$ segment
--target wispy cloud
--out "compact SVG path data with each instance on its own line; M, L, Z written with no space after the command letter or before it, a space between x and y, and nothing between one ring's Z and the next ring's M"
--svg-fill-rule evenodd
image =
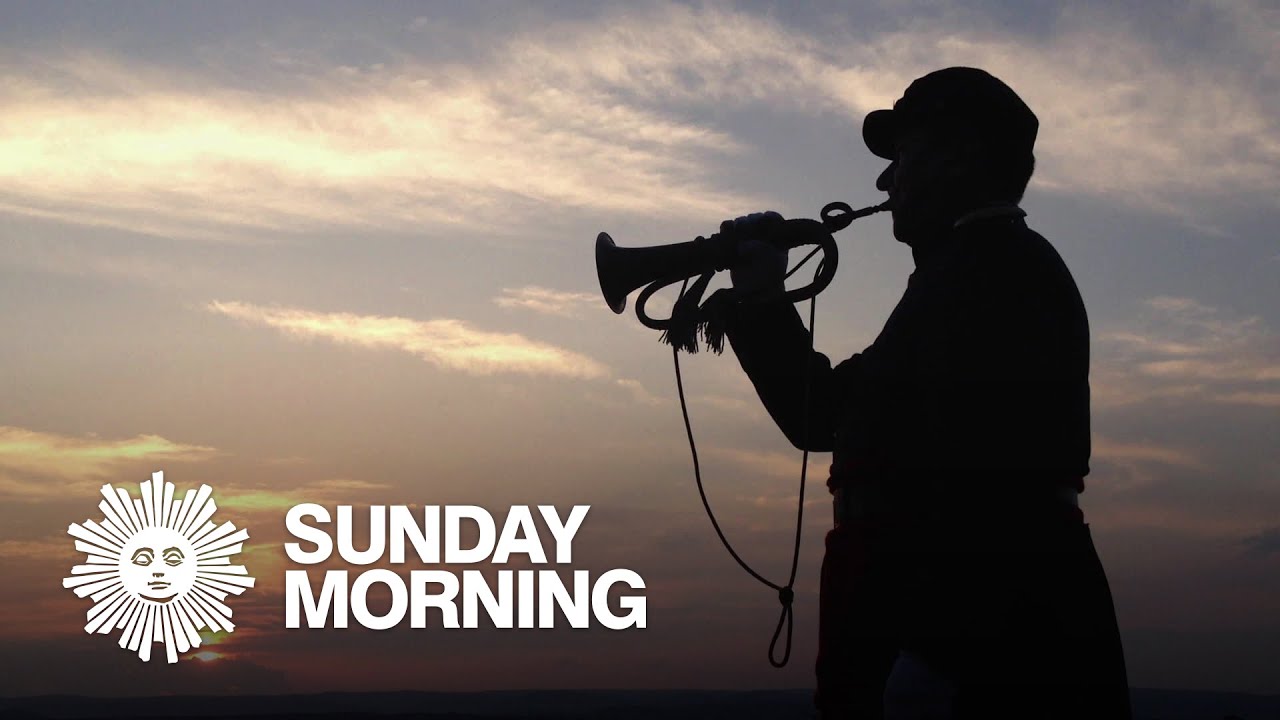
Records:
M160 466L178 462L194 462L209 459L217 453L213 448L174 442L157 435L141 435L121 440L105 440L94 436L77 437L0 425L0 498L8 502L39 502L84 492L91 495L102 482L119 480L133 466L140 466L139 479L145 479L146 473Z
M366 501L371 492L384 493L390 486L386 484L347 478L329 478L283 488L276 486L248 486L222 483L218 489L218 503L221 508L244 511L275 511L284 510L300 503L327 503L341 501Z
M1168 466L1190 468L1202 468L1202 464L1195 455L1187 450L1148 443L1130 443L1118 442L1099 437L1093 440L1093 454L1095 458L1113 462L1134 463L1148 463Z
M1274 335L1259 316L1235 316L1190 298L1162 296L1146 300L1147 318L1137 323L1138 328L1100 333L1100 367L1097 399L1104 405L1124 405L1159 398L1171 399L1184 398L1228 404L1270 406L1280 404L1280 338Z
M628 378L615 379L615 384L627 392L635 403L648 406L658 406L666 404L667 400L656 395L650 391L641 383L637 380Z
M705 451L706 455L717 460L733 464L743 471L773 478L790 479L798 479L802 455L798 452L793 454L787 453L715 446L710 446Z
M1240 392L1230 392L1217 396L1216 400L1223 403L1239 405L1250 405L1264 407L1273 407L1280 408L1280 392L1257 392L1244 391Z
M207 304L207 310L249 323L272 328L294 337L317 338L374 349L385 348L411 353L440 368L480 375L511 373L589 378L603 378L609 371L600 363L584 355L531 339L519 334L481 331L460 320L452 319L415 320L401 317L318 312L286 307L265 307L246 303L213 301Z
M1241 543L1245 545L1247 554L1259 557L1267 557L1274 554L1280 553L1280 526L1268 529L1256 535L1250 536Z
M501 295L493 300L499 307L524 309L543 314L571 317L578 315L583 308L593 306L604 307L603 301L598 294L560 291L537 286L527 286L519 288L504 288Z
M1268 202L1280 189L1280 102L1267 89L1280 73L1272 53L1260 51L1275 34L1258 30L1258 22L1275 15L1250 2L1237 7L1207 5L1196 10L1220 18L1230 30L1225 53L1211 50L1170 55L1160 31L1104 10L1062 10L1048 38L996 31L987 16L953 14L937 20L917 19L904 28L877 28L817 39L766 17L717 7L652 6L609 19L606 26L584 23L555 30L564 41L554 44L542 33L519 39L505 50L527 67L576 93L608 92L624 99L690 106L740 107L759 102L802 113L843 112L856 129L867 111L891 105L913 78L949 64L984 67L1006 80L1025 97L1041 118L1038 185L1055 191L1102 196L1112 201L1179 215L1192 215L1205 197L1253 197ZM1265 59L1245 72L1230 60L1250 47Z
M137 63L94 54L49 60L7 59L0 77L0 210L169 235L205 238L247 238L268 231L304 231L325 226L366 226L404 230L444 224L500 230L508 224L485 220L495 207L544 206L715 216L742 204L737 196L711 188L702 159L740 149L725 135L597 94L565 92L499 52L487 62L469 66L424 65L408 59L398 66L292 68L299 93L289 97L222 87L205 78L169 76Z
M1170 471L1206 472L1207 467L1193 451L1180 447L1152 442L1117 441L1104 436L1095 436L1092 443L1092 463L1094 472L1090 476L1092 480L1100 481L1108 491L1123 491L1149 487L1168 477Z
M64 562L73 563L82 556L76 549L74 543L66 534L38 539L26 540L8 540L0 541L0 557L9 562L25 560L41 562Z
M561 21L492 40L489 51L469 64L429 62L408 57L366 67L260 63L262 72L295 87L288 97L247 90L99 53L46 58L6 56L0 69L0 210L185 237L239 237L333 226L415 229L440 224L482 226L495 208L554 206L704 219L759 204L716 172L727 157L751 151L707 114L763 103L801 114L842 113L855 129L866 111L890 105L914 76L950 64L980 65L1007 79L1042 117L1038 184L1056 191L1089 194L1169 213L1192 214L1203 197L1273 198L1280 188L1280 100L1267 90L1278 78L1273 54L1261 51L1274 36L1257 25L1268 13L1253 3L1208 6L1235 34L1227 41L1234 54L1253 48L1261 59L1245 70L1222 60L1213 48L1174 56L1163 50L1159 33L1100 11L1064 10L1046 38L995 31L986 17L962 17L818 38L764 15L717 6L690 7L663 3L620 7L588 21Z
M740 416L760 416L763 412L759 401L753 398L749 400L739 397L711 394L702 394L690 399L695 404L699 404L725 412Z

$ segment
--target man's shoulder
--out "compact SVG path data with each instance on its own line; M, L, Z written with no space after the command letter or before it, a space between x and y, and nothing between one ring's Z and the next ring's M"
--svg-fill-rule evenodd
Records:
M1035 313L1051 307L1055 314L1084 315L1084 306L1075 278L1060 253L1046 237L1020 220L1010 222L990 223L967 238L970 249L963 279L957 279L978 299L984 298L1008 310L1018 307L1020 312Z
M1016 241L1025 251L1035 265L1051 279L1065 284L1073 292L1078 292L1072 272L1055 245L1043 235L1023 223L1021 228L1015 230Z
M1075 286L1070 271L1058 250L1044 235L1028 226L1023 220L996 224L983 229L983 236L974 238L982 260L1003 270L1028 275L1039 281L1054 280L1069 280Z

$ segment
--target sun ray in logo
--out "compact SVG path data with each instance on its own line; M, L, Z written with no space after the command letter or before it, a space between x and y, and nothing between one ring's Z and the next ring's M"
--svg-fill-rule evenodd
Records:
M219 525L210 521L217 508L208 485L186 492L180 501L174 498L174 484L163 480L163 472L157 472L139 485L141 498L132 498L125 490L106 484L101 489L104 500L98 503L104 519L69 525L68 534L75 538L75 549L86 554L85 563L74 566L63 584L78 596L91 598L93 605L87 612L85 632L105 634L122 629L119 644L148 662L154 642L163 644L169 664L201 644L199 629L233 632L232 613L225 600L255 585L244 566L230 564L249 536L247 531L227 521Z

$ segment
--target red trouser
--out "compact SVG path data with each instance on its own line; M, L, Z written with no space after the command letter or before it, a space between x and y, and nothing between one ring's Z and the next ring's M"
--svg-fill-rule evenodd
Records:
M884 554L877 552L878 529L869 524L847 521L827 533L820 579L819 638L816 666L817 686L815 704L825 717L881 718L884 686L898 653L899 645L892 618L891 593L883 591L887 568L883 567Z
M1035 521L1008 522L1010 516L915 529L848 519L827 534L821 580L816 705L825 717L882 718L884 686L900 649L908 649L957 686L953 715L957 718L1026 717L1079 718L1130 718L1125 667L1109 589L1086 525L1077 509L1057 507L1058 518L1034 512Z

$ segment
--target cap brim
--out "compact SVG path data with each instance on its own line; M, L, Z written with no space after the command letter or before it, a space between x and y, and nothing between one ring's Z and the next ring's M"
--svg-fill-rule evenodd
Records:
M870 151L877 156L890 160L895 159L894 142L896 127L896 118L893 110L884 109L870 112L865 118L862 130L864 141Z

